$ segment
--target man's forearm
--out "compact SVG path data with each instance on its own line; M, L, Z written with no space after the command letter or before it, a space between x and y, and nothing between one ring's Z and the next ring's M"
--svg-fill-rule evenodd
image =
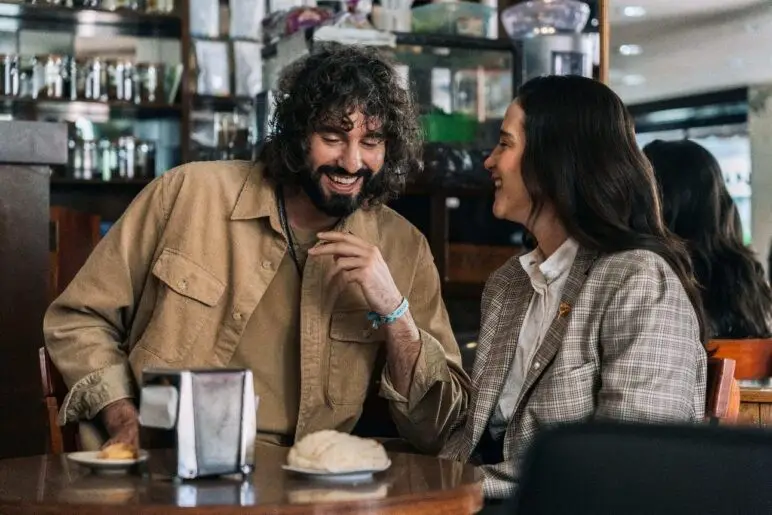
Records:
M404 397L408 398L415 368L421 349L420 333L409 311L395 322L386 326L387 336L387 359L392 385L397 392Z

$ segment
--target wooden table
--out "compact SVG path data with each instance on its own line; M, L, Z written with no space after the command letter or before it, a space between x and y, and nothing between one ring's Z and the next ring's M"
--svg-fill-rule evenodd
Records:
M772 427L772 388L767 387L763 388L740 387L741 402L738 423L745 425L749 425L764 428Z
M64 454L0 460L0 514L76 514L80 515L161 514L173 513L225 515L236 514L344 514L348 513L389 514L471 514L480 510L483 502L480 474L471 466L420 455L391 453L392 465L388 471L375 475L372 482L359 485L334 484L308 480L282 470L280 465L285 464L287 449L258 444L256 451L256 471L246 480L226 478L178 482L168 476L166 464L170 451L152 451L144 474L137 471L126 474L96 474L68 460Z

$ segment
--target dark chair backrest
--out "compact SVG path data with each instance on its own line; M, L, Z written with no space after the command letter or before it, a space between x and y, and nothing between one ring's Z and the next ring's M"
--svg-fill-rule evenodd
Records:
M524 461L519 491L513 500L502 508L501 512L522 515L585 514L666 515L701 514L753 514L772 513L772 491L769 487L772 476L772 433L755 429L743 429L704 425L678 426L611 424L584 424L548 429L539 434Z

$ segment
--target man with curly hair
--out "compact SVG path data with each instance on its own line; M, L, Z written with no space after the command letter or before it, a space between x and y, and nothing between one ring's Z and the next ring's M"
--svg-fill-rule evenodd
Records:
M76 278L48 310L44 324L47 349L70 389L61 409L60 422L97 421L107 430L100 440L81 430L89 447L118 442L137 444L136 381L146 367L236 367L252 369L259 402L258 430L260 439L284 446L318 429L354 430L371 387L376 385L400 434L421 451L438 452L452 427L466 409L468 386L440 292L440 280L426 240L416 228L382 204L402 191L408 171L417 166L421 138L414 106L393 65L374 49L325 44L287 68L278 84L272 134L263 145L257 162L188 163L163 175L145 188L92 254Z

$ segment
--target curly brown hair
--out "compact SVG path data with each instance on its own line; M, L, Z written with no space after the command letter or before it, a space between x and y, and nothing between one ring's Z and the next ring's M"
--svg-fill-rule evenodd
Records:
M381 124L386 146L386 153L379 187L367 192L364 205L377 205L397 196L403 191L407 174L420 167L420 151L422 147L422 135L413 98L403 85L391 59L375 48L332 43L317 43L310 54L292 63L283 70L275 92L274 113L270 122L271 129L258 155L258 160L266 165L266 176L278 185L295 187L300 183L299 174L308 167L309 138L316 130L333 124L347 131L353 127L348 115L358 110L364 115L366 123L376 121Z

